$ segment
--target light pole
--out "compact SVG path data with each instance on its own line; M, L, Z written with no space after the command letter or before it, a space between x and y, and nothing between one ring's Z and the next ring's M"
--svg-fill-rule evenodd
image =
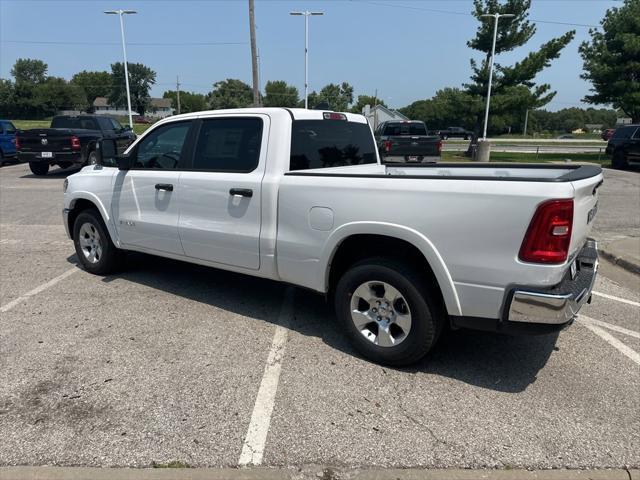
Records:
M131 129L133 129L132 111L130 94L127 59L125 40L124 28L123 15L128 14L136 14L137 12L133 10L124 10L120 9L118 10L105 11L104 13L107 14L115 15L115 14L119 15L121 31L121 35L123 51L124 61L124 69L126 86L127 98L128 109L129 123Z
M319 16L325 14L322 12L302 11L304 12L295 11L290 13L290 15L299 16L305 16L305 109L309 108L308 107L308 20L309 16Z
M490 62L489 75L487 95L485 112L484 123L483 136L483 140L486 141L487 128L492 84L493 67L494 63L495 50L497 35L498 22L501 17L509 18L516 16L513 14L502 14L497 13L493 14L484 14L480 17L491 17L495 19L493 37L491 56Z

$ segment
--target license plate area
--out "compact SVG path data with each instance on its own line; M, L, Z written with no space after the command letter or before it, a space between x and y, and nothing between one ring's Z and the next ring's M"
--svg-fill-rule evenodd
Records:
M53 153L51 152L41 152L41 158L53 158Z
M410 161L418 161L418 156L409 156L408 159Z

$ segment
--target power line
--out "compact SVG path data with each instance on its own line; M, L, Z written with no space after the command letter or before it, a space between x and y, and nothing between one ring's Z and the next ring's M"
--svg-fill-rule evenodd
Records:
M370 1L362 0L362 3L366 3L371 5L395 8L409 9L409 10L439 13L463 16L474 16L473 13L456 11L437 9L426 7L421 7L397 4L392 4L374 1ZM531 21L537 23L561 25L590 28L599 28L599 25L585 24L568 22L552 21L546 20L528 19Z
M246 45L246 42L193 42L171 43L157 43L135 42L127 42L127 45L138 46L160 46L164 47L171 46L223 46ZM113 42L80 42L58 41L42 41L20 40L3 40L2 43L21 44L52 45L80 45L103 46L112 46L119 45L119 43Z

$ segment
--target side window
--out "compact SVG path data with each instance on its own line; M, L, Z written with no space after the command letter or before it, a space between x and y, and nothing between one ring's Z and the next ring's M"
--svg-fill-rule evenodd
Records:
M116 120L112 118L108 118L109 122L111 123L112 127L115 131L121 131L123 128L121 124Z
M156 169L169 170L178 169L186 137L192 122L188 121L186 122L175 122L164 125L155 129L142 139L136 148L134 168L141 169Z
M640 139L640 128L637 128L635 132L632 137L634 139Z
M256 169L259 163L260 147L262 139L263 121L259 118L248 118L228 118L206 119L202 122L194 156L193 169L197 170L225 172L238 172L247 173Z
M98 117L97 120L101 128L101 130L105 131L109 131L113 130L112 124L111 123L108 118Z
M16 132L16 128L15 127L12 123L8 122L3 124L4 129L4 133L9 134L13 134Z

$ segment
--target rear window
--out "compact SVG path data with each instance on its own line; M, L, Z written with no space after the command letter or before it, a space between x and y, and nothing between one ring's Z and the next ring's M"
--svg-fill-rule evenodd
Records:
M298 170L324 168L376 163L377 161L372 133L368 124L351 122L340 120L295 120L292 125L292 136L290 166L291 171Z
M3 127L6 134L12 134L16 132L16 129L12 123L8 122L2 122L2 125L1 123L0 127Z
M620 139L630 139L636 130L638 128L634 126L635 127L624 127L616 129L613 135L613 138Z
M388 136L411 135L427 135L427 131L425 125L421 123L399 123L395 124L390 124L386 126L383 135Z
M95 119L90 117L54 117L52 121L51 128L61 128L78 129L99 130L97 123Z

